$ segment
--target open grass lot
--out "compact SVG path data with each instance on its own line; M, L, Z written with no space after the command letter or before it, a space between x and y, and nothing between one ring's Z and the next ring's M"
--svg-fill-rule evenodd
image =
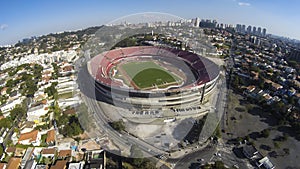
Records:
M146 62L131 62L124 64L121 65L121 67L135 84L138 88L142 89L149 88L153 88L151 87L156 86L159 88L164 88L168 86L168 84L177 85L177 81L180 81L180 78L175 75L172 74L167 72L167 70L166 70L157 64L153 62L149 61L144 61Z

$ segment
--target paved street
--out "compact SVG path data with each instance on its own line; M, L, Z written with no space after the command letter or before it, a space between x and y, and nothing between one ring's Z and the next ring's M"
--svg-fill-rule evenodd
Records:
M192 163L204 163L209 162L209 161L216 151L217 151L215 145L210 145L205 148L201 150L198 150L188 154L181 158L175 159L168 159L167 161L172 164L175 164L175 167L173 168L178 169L188 168L190 167ZM185 151L184 149L181 151ZM202 161L200 160L203 159Z

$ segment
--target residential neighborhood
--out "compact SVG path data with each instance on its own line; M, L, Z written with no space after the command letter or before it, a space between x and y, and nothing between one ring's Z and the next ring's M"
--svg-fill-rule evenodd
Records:
M54 37L59 35L47 36L35 39L28 44L24 41L12 47L1 49L1 56L5 56L5 64L2 60L0 77L1 85L1 98L0 103L1 115L0 122L1 128L0 133L2 142L0 157L1 161L0 168L14 169L21 168L26 168L30 169L39 168L56 168L58 169L67 168L67 166L80 169L89 164L85 159L84 154L88 152L100 154L95 158L96 162L92 164L99 168L104 168L104 161L105 153L100 149L87 150L82 142L86 139L84 136L75 140L73 136L81 134L83 130L79 123L74 124L71 129L65 127L69 127L64 120L77 119L75 108L79 107L81 103L80 95L76 81L76 71L74 67L74 63L79 57L78 49L81 43L91 35L87 34L82 35L82 40L78 40L77 35L70 33L70 35L59 37ZM41 41L45 42L41 47ZM65 136L71 139L65 140ZM62 46L57 47L58 43ZM61 42L62 39L67 41ZM61 133L65 133L64 137Z
M180 161L179 157L184 158L197 151L207 150L213 152L210 157L200 158L196 154L186 162L189 166L193 164L192 160L197 158L197 166L212 168L218 165L228 168L242 166L271 169L285 167L291 167L283 163L285 157L294 165L296 161L296 156L300 147L296 143L295 150L288 145L300 141L300 63L294 60L300 58L300 54L296 52L300 46L288 40L265 35L242 32L238 30L238 26L219 24L215 21L197 19L193 20L200 23L196 26L192 24L192 20L187 22L188 29L181 28L185 24L172 22L151 24L142 24L151 29L157 26L163 26L162 30L168 32L167 37L157 40L172 43L178 43L171 37L176 34L182 42L193 40L197 48L187 47L188 43L179 46L185 50L188 50L222 62L220 68L225 73L221 75L226 81L226 102L225 113L210 139L204 143L208 146L201 149L197 142L192 144L185 140L180 143L180 151L159 155L150 160L145 160L141 158L131 159L116 157L106 150L107 146L116 147L107 134L99 132L97 137L89 137L88 128L96 129L92 121L80 121L87 118L79 118L82 112L94 113L91 108L86 106L77 82L78 69L80 65L81 59L85 57L82 47L95 33L100 27L93 27L81 30L57 33L34 37L20 41L14 45L0 48L0 93L0 169L14 169L23 168L30 169L105 168L117 168L121 166L128 166L138 168L144 165L150 168L154 168L155 164L164 168L179 168ZM141 27L141 25L123 24L116 27L111 26L111 29L124 29L130 27ZM124 131L123 126L119 127L118 136L131 135ZM166 159L173 154L181 154L177 159ZM148 41L148 45L159 45L154 41ZM176 121L175 117L164 122ZM227 160L232 158L236 160Z

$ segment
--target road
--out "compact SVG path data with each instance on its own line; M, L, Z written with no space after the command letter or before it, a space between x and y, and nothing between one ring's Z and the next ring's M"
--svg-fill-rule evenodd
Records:
M166 161L172 164L175 164L175 169L181 169L185 168L186 169L190 167L192 163L201 163L203 164L210 161L211 158L214 154L217 151L216 146L211 144L205 148L188 154L181 158L177 159L169 159ZM201 162L200 159L203 159ZM184 151L183 149L182 151Z

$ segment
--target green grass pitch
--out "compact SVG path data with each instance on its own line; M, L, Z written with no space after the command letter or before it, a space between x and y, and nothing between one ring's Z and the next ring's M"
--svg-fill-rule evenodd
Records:
M154 86L158 87L159 88L164 88L168 86L167 84L178 84L175 82L180 81L180 78L172 74L167 72L167 70L166 70L157 64L153 62L149 61L144 61L146 62L131 62L121 65L122 68L126 73L140 89L150 88Z

